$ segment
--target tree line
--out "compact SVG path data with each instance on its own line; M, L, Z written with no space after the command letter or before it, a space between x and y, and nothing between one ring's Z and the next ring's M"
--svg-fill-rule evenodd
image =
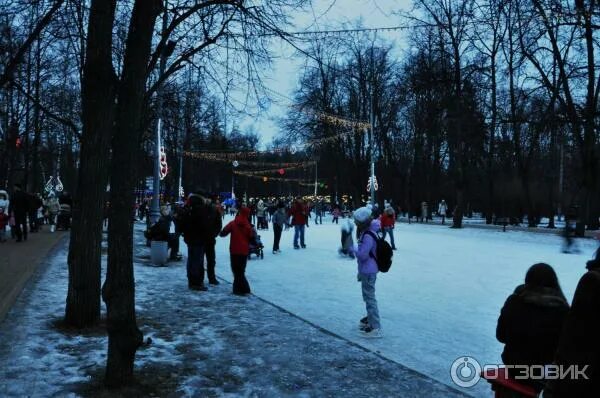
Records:
M405 211L415 213L423 200L434 204L445 198L453 211L453 225L460 228L464 213L482 212L489 224L498 218L512 218L533 227L539 224L542 217L548 217L553 228L555 216L564 214L577 206L579 219L590 229L598 229L600 210L600 190L598 168L599 145L597 130L600 83L597 74L597 35L600 10L595 2L497 0L415 0L411 13L399 13L399 18L409 23L401 49L371 35L353 35L317 40L306 53L308 66L299 81L294 100L296 108L316 107L320 111L363 121L373 121L373 130L331 125L292 109L282 124L288 142L299 142L342 134L341 139L310 148L309 152L322 159L324 176L332 187L352 193L358 198L364 196L371 157L375 158L377 174L381 187L380 198L392 199Z

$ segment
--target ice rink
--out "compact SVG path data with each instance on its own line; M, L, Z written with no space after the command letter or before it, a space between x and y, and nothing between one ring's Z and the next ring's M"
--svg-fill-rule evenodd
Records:
M278 305L330 331L447 384L451 384L450 369L452 362L460 356L470 355L483 364L501 363L502 346L495 338L496 323L503 303L516 286L522 283L528 267L538 262L546 262L554 267L566 296L570 301L580 276L585 272L585 262L590 259L598 243L592 240L579 240L580 254L565 254L561 252L562 239L556 235L522 232L508 232L469 228L457 230L442 226L415 224L397 224L395 230L397 249L390 273L378 275L377 295L384 334L382 339L366 340L358 335L357 322L365 313L360 287L356 280L356 262L339 256L337 250L340 245L340 227L326 220L324 225L311 225L306 231L306 249L294 250L292 245L293 229L283 232L281 254L271 255L273 231L259 231L265 246L265 258L248 261L247 274L254 294ZM217 246L217 275L231 281L227 258L229 239L219 239ZM490 395L487 384L481 381L476 387L464 391L476 396Z

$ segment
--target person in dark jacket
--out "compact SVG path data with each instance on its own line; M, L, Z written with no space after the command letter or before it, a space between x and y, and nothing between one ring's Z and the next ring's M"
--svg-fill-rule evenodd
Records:
M566 368L572 365L578 365L581 371L587 365L585 372L588 381L581 377L577 380L566 378L550 382L544 397L561 398L595 398L600 397L600 249L598 249L593 260L588 261L586 267L588 271L581 278L577 286L558 346L555 357L555 363Z
M204 243L206 259L207 261L207 273L209 284L214 285L218 285L219 283L216 277L215 271L216 263L216 255L215 251L216 239L220 232L222 227L222 219L221 214L218 208L215 204L211 203L208 206L208 211L206 224L207 232L206 239Z
M29 199L27 193L23 192L21 184L15 184L9 207L9 215L14 216L15 224L14 226L16 238L17 238L16 242L20 242L27 239L28 226L27 225L27 215L29 208Z
M188 249L187 269L188 287L193 290L206 291L207 289L204 284L204 265L205 245L211 235L207 223L210 214L209 207L205 198L199 194L190 194L186 208L186 214L182 217L181 224L181 231Z
M282 233L284 226L287 228L288 226L287 216L286 214L285 205L283 202L279 202L277 211L273 214L272 219L274 234L273 254L281 253L279 246Z
M552 363L563 325L569 310L569 306L560 287L556 274L550 265L543 263L532 265L527 272L525 279L525 284L517 287L513 294L508 297L498 320L496 335L498 340L505 345L502 358L505 365L539 365L543 366ZM542 382L534 380L519 380L525 384L529 385L539 392L544 387Z
M246 264L249 251L249 244L253 234L252 227L248 220L251 211L248 207L241 207L239 212L235 219L227 224L220 233L221 238L231 234L230 243L230 251L231 267L234 278L233 285L233 294L238 295L246 295L251 293L250 287L245 275Z

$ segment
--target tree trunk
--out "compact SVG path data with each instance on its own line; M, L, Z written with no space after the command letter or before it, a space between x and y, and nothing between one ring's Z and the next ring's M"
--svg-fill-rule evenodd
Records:
M74 202L72 227L68 260L69 280L65 319L66 323L74 327L81 328L93 325L98 321L100 314L102 215L104 207L110 140L114 118L115 77L112 65L112 32L116 0L94 0L91 5L87 48L82 91L82 118L83 126L80 150L80 164L76 194Z
M161 4L160 0L135 0L127 38L121 83L119 89L115 128L112 145L111 182L111 213L109 217L108 267L106 280L102 290L102 296L107 306L107 325L109 340L105 384L110 387L119 387L132 383L135 352L144 339L136 324L134 275L133 270L133 231L132 210L136 177L136 168L138 160L142 109L153 28Z

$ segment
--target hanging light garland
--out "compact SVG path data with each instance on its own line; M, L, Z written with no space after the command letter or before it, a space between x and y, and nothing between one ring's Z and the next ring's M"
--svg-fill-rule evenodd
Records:
M341 117L336 115L330 114L312 109L307 109L297 105L292 105L291 108L295 109L307 115L316 117L316 118L325 123L337 126L347 127L361 129L369 129L372 125L368 122L347 118Z
M312 167L317 163L313 161L308 161L310 162L305 162L296 166L290 166L264 170L248 171L237 171L238 174L246 175L250 176L250 175L277 174L283 175L287 171L300 169L304 169Z
M234 160L239 166L260 167L266 168L271 167L276 168L276 170L283 168L287 169L293 167L302 166L306 166L309 162L290 162L286 163L282 162L262 162L256 161ZM221 157L213 153L196 152L188 151L184 151L182 155L191 158L217 162L230 163L232 159L225 157Z
M262 182L275 181L290 182L294 182L301 183L306 181L306 179L296 178L291 178L273 177L261 175L250 175L242 174L245 172L242 172L234 171L234 174L243 175L249 178L254 178L259 179L264 181Z

